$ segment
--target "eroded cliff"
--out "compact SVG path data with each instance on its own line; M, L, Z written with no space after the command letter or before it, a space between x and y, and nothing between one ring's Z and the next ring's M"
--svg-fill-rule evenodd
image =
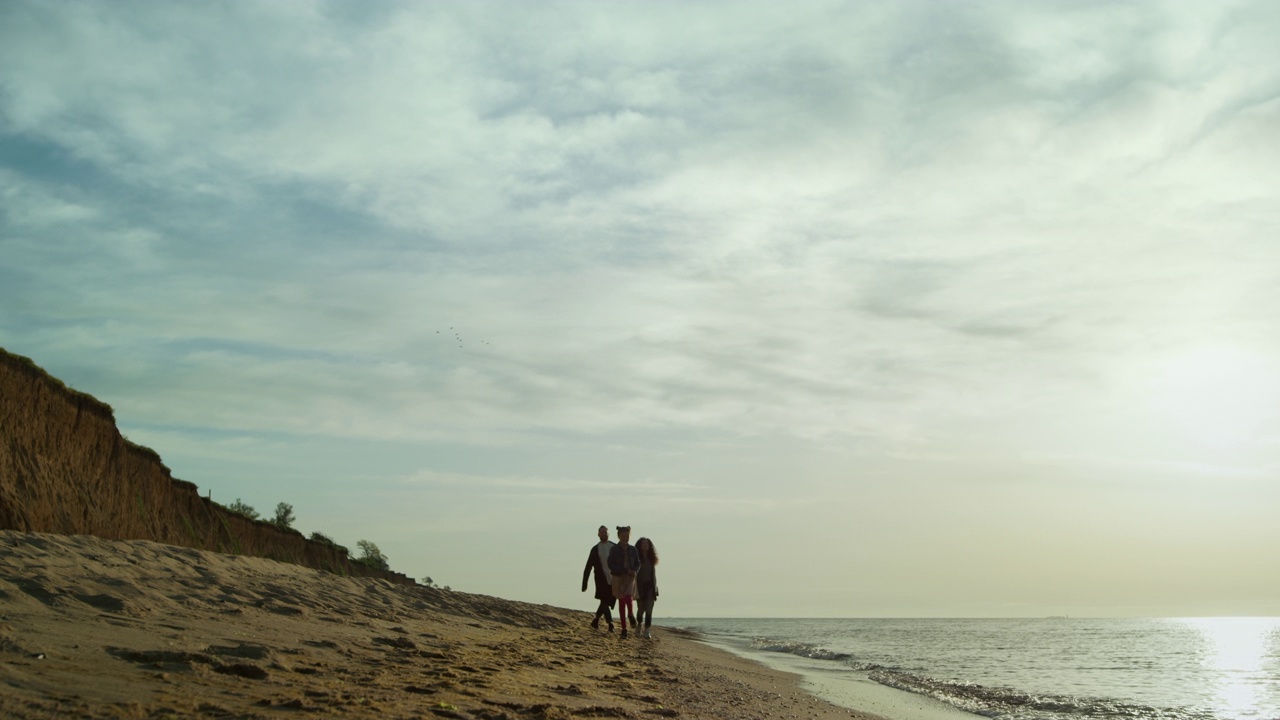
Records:
M306 539L301 533L239 515L199 495L195 484L174 478L157 453L127 441L118 430L111 407L88 395L70 389L28 359L0 349L0 529L73 535L79 534L125 540L140 539L206 550L270 558L342 574L380 577L399 582L414 582L402 574L381 571L353 561L338 548Z

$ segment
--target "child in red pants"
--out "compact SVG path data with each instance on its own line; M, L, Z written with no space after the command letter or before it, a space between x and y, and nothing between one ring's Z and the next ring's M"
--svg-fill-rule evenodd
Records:
M635 626L635 619L633 601L636 591L636 573L640 566L640 559L636 548L629 543L630 526L617 526L618 542L610 552L608 562L613 584L613 594L618 599L621 624L621 638L627 638L628 634L627 625L629 616L632 625Z

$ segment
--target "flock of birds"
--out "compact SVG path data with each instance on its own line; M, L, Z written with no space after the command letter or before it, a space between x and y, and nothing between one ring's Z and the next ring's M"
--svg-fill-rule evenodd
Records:
M464 343L460 335L453 326L450 326L449 329L452 333L459 347L463 347ZM490 345L489 341L479 341L479 344L484 345ZM437 330L435 334L441 334L441 330Z

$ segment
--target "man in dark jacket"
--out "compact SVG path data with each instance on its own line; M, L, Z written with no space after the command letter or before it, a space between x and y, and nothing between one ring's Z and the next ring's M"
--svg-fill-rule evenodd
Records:
M599 542L591 548L584 571L582 582L582 592L586 591L589 578L594 572L595 596L600 601L591 626L598 629L601 616L606 619L610 633L614 630L611 609L615 601L612 591L612 578L608 565L609 555L615 544L608 540L609 532L607 527L602 525L598 530Z

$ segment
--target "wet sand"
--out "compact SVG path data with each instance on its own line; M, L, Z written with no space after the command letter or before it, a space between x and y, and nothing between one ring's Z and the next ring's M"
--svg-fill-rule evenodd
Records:
M728 651L736 655L758 661L774 669L799 676L801 687L834 704L895 720L982 720L982 716L973 714L933 698L888 687L869 679L868 673L846 669L835 671L828 661L811 659L785 653L766 653L750 652L730 644L709 639L710 644Z
M671 629L655 628L653 641L591 630L587 612L376 580L341 577L270 560L220 554L146 542L0 531L0 718L343 717L520 719L529 718L871 718L822 701L801 689L796 675L765 667Z

